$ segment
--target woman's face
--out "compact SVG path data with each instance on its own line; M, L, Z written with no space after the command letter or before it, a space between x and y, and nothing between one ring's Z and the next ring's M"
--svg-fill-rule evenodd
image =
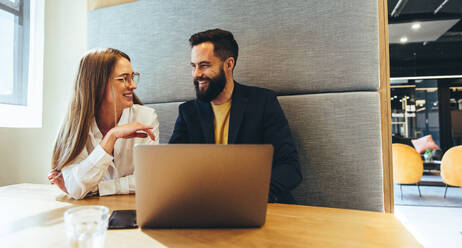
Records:
M119 110L133 106L133 92L137 87L136 83L132 79L133 70L131 64L127 59L122 57L118 59L114 67L112 72L105 92L104 101L112 105L114 103L113 96L111 90L111 86L114 92L115 102L118 110Z

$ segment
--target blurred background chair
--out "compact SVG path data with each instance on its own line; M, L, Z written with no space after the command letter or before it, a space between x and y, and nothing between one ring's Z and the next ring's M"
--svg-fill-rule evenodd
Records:
M400 186L401 200L403 197L402 188L402 184L416 184L418 188L419 193L419 197L421 197L419 183L423 174L423 162L421 157L414 148L408 145L402 144L392 144L393 168L393 177L394 182L399 184Z
M444 196L444 199L446 196L448 185L462 187L462 144L451 148L444 154L442 159L441 166L441 176L443 181L446 185Z

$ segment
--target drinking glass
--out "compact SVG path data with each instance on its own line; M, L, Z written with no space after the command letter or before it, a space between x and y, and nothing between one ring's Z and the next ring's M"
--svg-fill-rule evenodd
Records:
M77 207L66 210L64 214L64 219L67 233L70 243L70 247L75 248L100 248L104 247L105 236L108 223L109 209L104 206L83 206L81 207Z

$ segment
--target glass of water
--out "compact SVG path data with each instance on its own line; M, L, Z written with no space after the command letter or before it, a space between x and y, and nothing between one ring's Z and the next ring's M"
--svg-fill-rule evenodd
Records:
M77 207L66 210L64 214L64 218L67 235L70 241L70 247L75 248L100 248L104 247L105 236L108 223L109 209L104 206L83 206L81 207Z

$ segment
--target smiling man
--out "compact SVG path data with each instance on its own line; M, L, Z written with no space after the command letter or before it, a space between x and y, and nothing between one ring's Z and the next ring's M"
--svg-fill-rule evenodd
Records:
M297 151L287 121L274 92L266 89L241 85L233 80L233 71L236 65L238 54L238 45L231 32L215 29L196 33L190 37L192 75L197 99L183 103L179 107L179 111L172 136L169 143L199 143L232 144L272 144L274 148L274 153L269 198L269 202L296 203L290 192L302 181Z

